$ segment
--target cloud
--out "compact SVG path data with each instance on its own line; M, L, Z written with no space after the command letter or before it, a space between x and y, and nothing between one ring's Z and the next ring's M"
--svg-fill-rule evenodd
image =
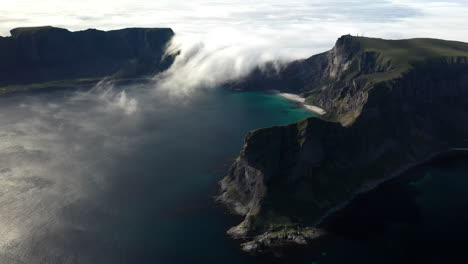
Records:
M162 74L157 75L155 78L157 89L168 90L171 94L180 93L187 95L197 88L211 88L216 87L229 80L233 80L246 74L254 67L260 63L280 58L281 53L275 54L276 50L270 46L269 42L265 39L254 34L250 35L246 35L239 31L229 28L219 28L197 39L190 37L176 36L169 48L169 52L176 50L182 51L170 69Z
M101 81L90 91L86 93L87 99L95 96L102 102L98 102L99 105L104 105L107 112L108 111L122 111L124 114L129 115L133 114L137 111L138 107L138 99L127 96L126 90L117 90L114 85L113 81Z

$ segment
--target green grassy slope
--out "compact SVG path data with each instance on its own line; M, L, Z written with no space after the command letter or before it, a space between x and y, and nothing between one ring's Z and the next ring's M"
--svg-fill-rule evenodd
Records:
M468 43L430 39L387 40L345 36L338 40L334 49L321 56L295 62L271 81L266 77L256 79L255 85L266 83L265 88L278 79L285 86L293 87L292 91L308 96L307 102L320 106L327 110L327 115L300 121L291 125L261 129L249 133L242 150L223 182L222 200L232 208L241 207L246 218L241 224L229 231L231 235L251 240L242 248L249 252L258 253L276 243L298 244L293 237L303 233L304 227L315 228L328 214L344 205L359 193L369 191L381 183L398 176L407 169L454 149L466 149L468 145Z
M392 70L383 74L377 73L367 77L372 80L378 81L382 81L398 77L403 73L411 69L418 64L425 63L436 60L444 60L449 62L457 57L468 57L468 43L426 38L420 38L400 40L387 40L375 38L357 37L352 38L360 45L362 52L374 52L379 54L379 59L384 63L389 61L392 65ZM362 76L362 78L367 76Z
M322 118L330 121L339 122L346 126L352 124L359 116L367 100L369 93L377 87L383 88L392 86L392 82L403 77L416 69L424 68L436 64L468 64L468 43L425 38L400 40L387 40L375 38L357 37L348 35L340 38L337 42L334 49L328 52L327 59L327 66L322 69L321 80L309 86L307 92L303 93L306 97L306 103L324 108L328 114ZM306 79L302 81L306 84L312 83ZM313 56L307 60L314 60ZM328 74L333 71L334 75Z

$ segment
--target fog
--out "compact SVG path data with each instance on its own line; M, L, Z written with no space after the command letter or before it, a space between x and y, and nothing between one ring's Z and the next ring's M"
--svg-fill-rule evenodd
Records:
M183 186L197 180L194 175L205 163L191 164L193 151L187 151L200 143L207 144L217 138L212 135L200 134L213 118L208 115L193 115L206 117L206 121L187 118L187 111L195 112L184 98L167 100L163 93L156 95L151 85L143 84L118 87L111 83L101 83L91 90L63 91L49 91L9 95L0 98L0 237L0 263L115 263L119 260L129 264L131 258L142 255L131 251L144 251L146 246L132 243L133 236L139 237L141 232L151 230L150 213L157 213L160 220L164 218L164 211L177 206L180 189L184 190L184 195L192 193ZM209 155L210 150L199 150L198 156ZM112 252L123 245L126 249L121 252ZM204 100L192 93L193 100ZM191 135L186 135L186 128L192 128Z
M53 230L75 230L79 232L82 224L76 218L68 219L67 210L89 199L90 194L103 187L111 164L115 165L110 157L131 151L133 139L124 137L139 118L123 118L136 113L136 106L133 100L128 98L122 90L118 92L109 87L103 89L102 85L91 91L65 95L60 93L7 96L1 99L0 124L0 201L0 252L0 259L3 264L15 260L23 260L26 264L33 259L38 263L50 257L43 251L46 247L50 254L74 238L66 232L56 234ZM81 212L85 215L96 208L91 207L87 209L83 207ZM43 236L56 236L54 239L47 240ZM35 252L44 256L34 256ZM59 243L51 245L47 243Z

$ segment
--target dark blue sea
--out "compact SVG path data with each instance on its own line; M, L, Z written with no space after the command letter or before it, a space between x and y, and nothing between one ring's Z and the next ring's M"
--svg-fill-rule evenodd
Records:
M386 185L380 190L357 199L349 209L336 217L329 224L331 235L306 248L294 251L282 258L254 258L241 252L237 241L227 238L225 231L242 220L230 214L213 200L218 191L218 184L241 148L245 134L256 128L287 124L311 116L310 112L285 99L272 94L231 92L223 89L202 89L188 94L159 91L148 84L113 85L102 84L93 89L53 90L6 95L0 98L0 263L123 263L160 263L165 264L208 263L246 263L443 263L466 255L462 246L467 243L468 197L468 164L462 159L426 166L415 171L403 181Z

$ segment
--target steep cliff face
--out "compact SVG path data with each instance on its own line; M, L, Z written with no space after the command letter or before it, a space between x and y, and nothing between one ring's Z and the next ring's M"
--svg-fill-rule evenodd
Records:
M220 199L234 212L245 216L245 220L238 226L231 229L230 234L247 240L243 247L246 251L257 252L289 243L300 244L318 236L324 231L317 228L317 224L330 212L344 205L358 193L371 189L380 183L393 177L406 168L430 158L438 153L457 148L468 148L468 56L462 56L468 49L465 43L457 56L433 55L403 68L396 59L388 60L381 52L365 52L361 42L360 50L335 48L320 59L327 62L321 65L321 74L312 73L320 78L334 78L336 83L330 82L313 100L320 102L327 99L348 98L344 107L333 102L319 104L329 111L340 114L358 111L352 122L338 123L316 118L310 118L288 126L267 128L248 133L241 153L222 182L222 192ZM362 81L362 84L346 88L340 85Z
M328 113L321 118L331 121L339 122L345 126L352 124L361 113L362 109L368 98L369 90L374 88L376 84L398 78L416 66L445 58L463 58L468 56L468 44L465 43L432 39L387 40L358 37L347 35L338 39L335 46L330 51L316 55L304 60L300 60L289 63L279 68L269 64L255 70L248 76L233 84L233 89L240 90L277 90L285 92L296 93L306 97L306 103L320 107Z
M109 76L118 77L134 77L163 71L171 65L174 57L164 57L164 49L175 33L170 29L162 28L131 28L106 32L93 29L75 32L71 32L65 29L50 27L37 27L35 28L19 28L11 30L11 37L0 37L0 87L15 84L23 84L40 83L61 80L67 80L101 78Z

